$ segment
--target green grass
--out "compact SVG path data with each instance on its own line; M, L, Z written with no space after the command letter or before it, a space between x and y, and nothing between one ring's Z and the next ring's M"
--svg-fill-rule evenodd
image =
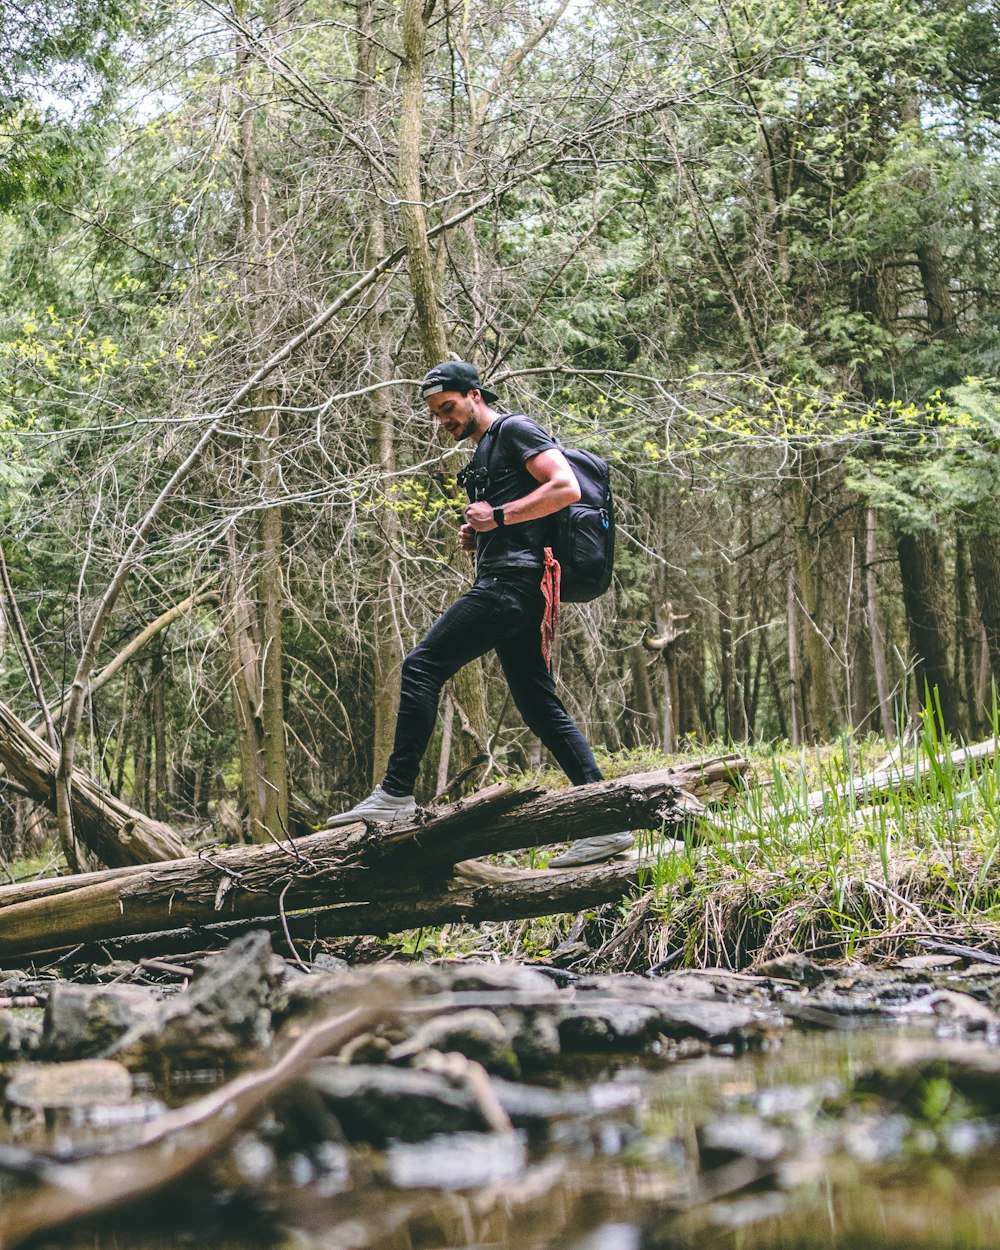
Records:
M949 755L956 747L941 734L935 716L925 715L918 738L903 750L901 763L918 767L919 779L868 804L853 782L888 751L885 742L844 739L833 748L803 752L773 751L757 763L757 785L739 803L712 814L703 829L704 843L653 865L651 885L656 895L658 951L684 950L680 962L742 967L753 961L795 950L836 957L897 953L918 934L956 934L983 942L1000 940L1000 880L996 871L1000 827L1000 761L955 763Z
M727 805L713 809L677 848L647 834L649 866L637 898L591 912L584 919L584 939L594 951L631 920L639 897L645 910L637 937L617 948L608 966L640 970L669 957L672 967L711 966L741 968L794 950L829 959L894 957L917 948L917 936L939 936L1000 950L1000 760L955 764L948 755L956 746L941 733L936 716L925 714L916 740L902 747L872 735L805 749L783 744L753 753L747 787ZM576 917L558 916L466 931L461 925L424 937L424 943L443 955L495 952L504 958L546 958L566 936ZM869 803L855 784L896 747L901 764L919 768L919 780ZM663 767L676 759L647 749L600 759L607 777ZM549 849L504 861L534 867L547 861ZM562 785L561 774L543 773L524 779L524 784ZM691 748L683 754L705 756L735 749L717 744Z

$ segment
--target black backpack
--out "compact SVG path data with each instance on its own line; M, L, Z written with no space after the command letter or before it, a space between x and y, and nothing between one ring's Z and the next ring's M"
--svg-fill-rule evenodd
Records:
M612 580L615 545L615 511L608 463L594 453L564 446L556 440L577 478L581 491L581 500L562 509L550 518L549 544L561 568L560 598L564 602L589 602L606 592ZM492 424L497 436L491 442L487 459L487 472L503 421L522 414L504 414Z

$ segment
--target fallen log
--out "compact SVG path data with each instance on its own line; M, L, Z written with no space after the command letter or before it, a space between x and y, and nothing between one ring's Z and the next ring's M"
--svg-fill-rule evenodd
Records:
M170 827L129 806L98 786L92 779L77 770L73 774L72 803L74 833L82 844L101 862L113 867L157 862L179 858L187 854L184 844ZM55 781L59 760L57 752L15 715L7 705L0 701L0 762L31 799L55 812L56 808Z
M570 870L509 870L504 879L491 883L481 881L477 871L469 881L461 870L480 861L456 866L456 874L442 890L425 894L387 894L374 901L358 901L234 921L212 922L106 941L100 944L128 959L138 959L147 954L168 951L173 955L206 948L222 941L227 942L252 930L267 930L279 945L364 934L384 937L413 929L459 923L475 924L485 920L507 921L576 912L624 898L639 891L650 876L649 860L634 858Z
M945 768L962 768L983 763L994 758L1000 749L1000 741L995 738L935 756L916 757L913 763L905 765L898 758L890 757L889 762L870 773L851 778L844 784L810 792L805 801L810 813L821 813L832 802L839 804L852 800L860 805L869 804L891 793L896 793L933 777Z
M552 907L552 892L561 874L546 872L506 893L503 882L452 891L447 882L455 862L477 856L527 849L571 837L597 836L626 828L674 828L704 809L695 791L737 779L749 766L739 757L729 755L562 791L516 790L504 784L403 827L373 826L324 831L274 846L240 847L149 866L58 879L47 892L42 882L0 888L0 956L25 955L78 944L238 920L260 920L318 906L331 912L322 921L339 933L376 933L463 918L475 919L546 914L621 897L637 879L628 873L594 878L584 894L570 894ZM354 905L335 916L333 905ZM603 870L589 868L582 873L585 879Z

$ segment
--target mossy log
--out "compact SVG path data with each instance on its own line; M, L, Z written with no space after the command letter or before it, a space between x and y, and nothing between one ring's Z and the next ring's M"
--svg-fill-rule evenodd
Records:
M633 875L589 869L579 891L559 896L557 877L582 875L545 873L517 883L495 881L478 887L451 881L455 863L472 858L628 829L675 829L703 811L699 791L710 797L734 783L749 767L740 756L724 756L560 791L516 790L505 783L400 827L357 825L334 831L322 831L277 845L230 848L162 863L0 888L0 957L33 954L78 944L239 920L260 920L323 907L325 933L376 933L459 919L477 920L548 914L619 898L631 888Z

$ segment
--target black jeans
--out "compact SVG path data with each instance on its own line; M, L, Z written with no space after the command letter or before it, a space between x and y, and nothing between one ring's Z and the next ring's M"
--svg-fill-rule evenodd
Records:
M390 794L411 795L419 767L433 730L442 687L462 666L495 649L515 703L528 728L537 735L575 785L602 779L590 747L556 693L554 680L542 656L540 628L545 603L540 590L541 570L502 570L494 575L484 575L443 614L403 663L401 696L393 751L383 785Z

